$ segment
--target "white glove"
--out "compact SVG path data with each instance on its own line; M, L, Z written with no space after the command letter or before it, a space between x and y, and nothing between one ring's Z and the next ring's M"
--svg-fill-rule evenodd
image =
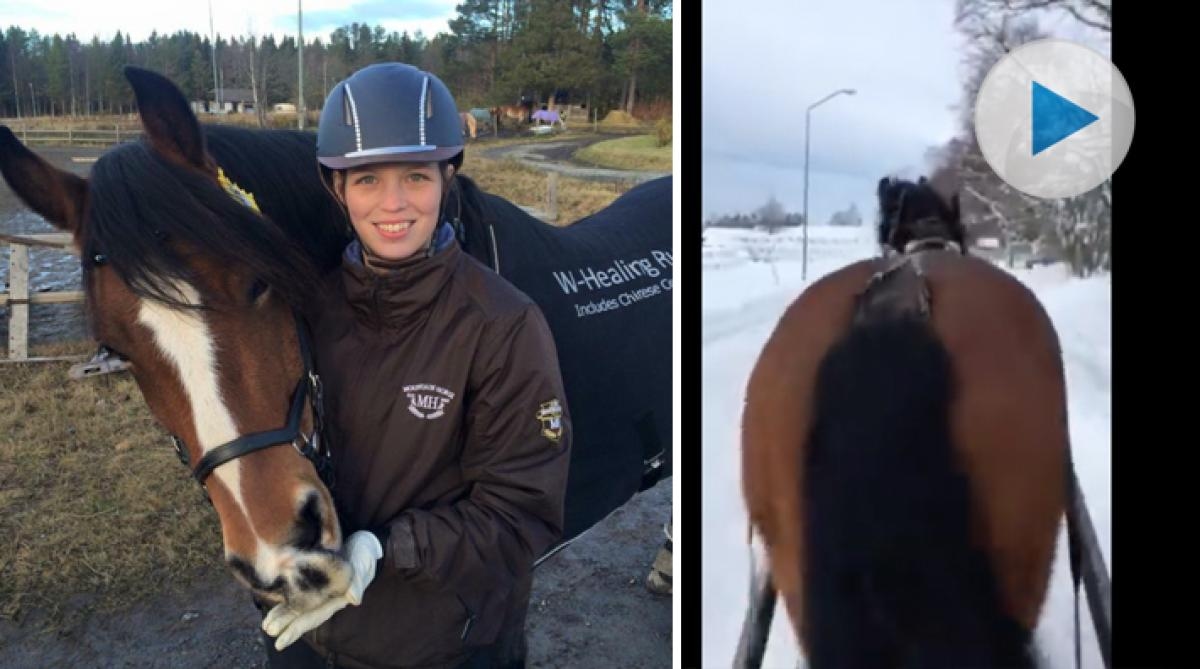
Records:
M360 605L365 590L375 576L377 562L383 555L383 548L375 535L367 531L357 531L346 540L345 549L351 569L350 587L343 594L332 597L314 608L305 610L296 610L285 604L276 605L265 617L262 623L263 631L276 638L275 648L280 651L293 643L305 633L323 624L338 611L348 605Z

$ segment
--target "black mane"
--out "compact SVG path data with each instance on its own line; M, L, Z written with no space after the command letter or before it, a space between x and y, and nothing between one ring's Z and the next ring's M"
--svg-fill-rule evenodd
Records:
M207 177L172 163L152 151L145 139L117 147L96 161L90 181L90 220L83 243L85 269L92 266L100 253L137 295L182 307L171 280L192 280L178 249L203 253L230 267L246 267L295 307L312 300L322 272L336 263L348 237L342 212L320 182L315 160L315 136L295 131L254 131L225 126L202 126L212 155L228 177L255 196L267 222Z

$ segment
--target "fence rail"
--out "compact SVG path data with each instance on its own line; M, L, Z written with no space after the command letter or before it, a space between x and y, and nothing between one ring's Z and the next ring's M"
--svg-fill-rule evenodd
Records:
M29 283L29 248L33 246L55 248L72 253L76 253L71 234L64 233L45 233L16 236L0 233L0 246L7 245L9 249L8 259L9 263L8 288L6 292L0 292L0 306L8 308L9 327L8 356L5 361L36 361L28 357L29 304L49 304L82 303L84 298L83 291L60 291L31 293Z
M13 132L26 144L48 144L91 145L108 146L136 137L140 131L115 125L110 129L79 129L75 128L55 129L26 128L22 127L13 128Z

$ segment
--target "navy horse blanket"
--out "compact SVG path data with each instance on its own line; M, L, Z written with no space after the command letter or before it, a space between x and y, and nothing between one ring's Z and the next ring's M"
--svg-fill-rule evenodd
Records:
M465 249L529 295L543 310L556 341L574 433L566 500L564 542L570 540L628 501L633 495L672 473L672 297L673 293L672 176L641 183L602 210L567 227L557 227L538 220L506 200L481 191L465 178L448 204L448 214L454 218L457 205L475 210L458 232Z

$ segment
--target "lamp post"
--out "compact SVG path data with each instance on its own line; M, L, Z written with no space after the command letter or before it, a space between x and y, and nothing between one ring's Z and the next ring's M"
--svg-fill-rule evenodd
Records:
M853 95L857 92L853 89L840 89L826 96L820 100L808 106L806 110L805 141L804 184L803 221L802 280L807 281L808 237L809 216L808 209L808 189L810 130L810 116L813 109L840 94Z

